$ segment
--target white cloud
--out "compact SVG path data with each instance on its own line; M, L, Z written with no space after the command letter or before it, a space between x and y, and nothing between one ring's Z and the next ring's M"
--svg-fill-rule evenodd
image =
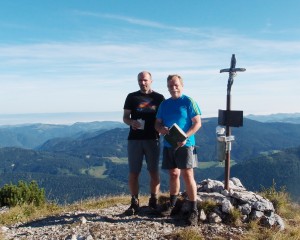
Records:
M115 20L119 22L121 22L125 24L126 28L130 28L127 24L132 25L144 27L149 28L153 28L161 30L166 30L170 31L184 33L184 34L197 35L203 37L209 37L215 32L213 31L218 31L219 34L225 30L219 30L221 29L216 30L211 28L201 28L181 27L164 24L160 22L154 21L125 16L112 14L97 13L93 12L80 11L76 10L77 11L72 11L77 15L87 17L99 18L111 20Z
M154 81L153 88L169 96L166 87L166 76L171 73L180 73L185 80L185 91L199 101L206 112L217 112L218 108L225 107L225 97L228 74L220 74L218 70L229 67L231 54L235 52L237 59L237 67L243 67L247 69L245 73L238 73L232 89L232 94L237 98L235 104L238 108L245 109L248 113L268 111L280 111L290 101L300 100L298 96L299 62L300 42L294 41L264 40L242 36L224 31L219 32L213 31L203 31L199 29L179 28L145 20L113 15L96 15L80 12L82 14L113 19L131 24L182 32L182 35L173 34L169 36L159 32L159 38L146 41L123 42L119 41L69 42L52 42L37 44L0 45L0 103L0 112L5 113L35 112L106 111L117 111L122 109L124 100L128 92L137 90L136 76L139 71L148 70L153 73ZM143 34L147 36L147 30L143 30Z

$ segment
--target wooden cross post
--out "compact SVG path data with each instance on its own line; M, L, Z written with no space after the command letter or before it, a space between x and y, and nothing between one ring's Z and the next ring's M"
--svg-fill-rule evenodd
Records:
M231 63L230 68L220 70L220 73L227 72L229 73L229 77L227 87L227 88L226 111L220 110L219 111L219 120L218 118L219 125L223 125L226 126L226 147L225 170L225 190L229 190L230 167L230 160L231 142L233 138L231 138L231 127L239 127L243 125L243 112L241 111L232 111L231 108L231 89L234 79L235 75L236 77L236 72L243 72L247 70L244 68L236 68L236 61L235 54L232 54Z

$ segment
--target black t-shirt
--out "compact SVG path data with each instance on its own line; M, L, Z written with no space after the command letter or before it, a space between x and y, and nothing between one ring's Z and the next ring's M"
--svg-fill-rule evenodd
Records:
M164 99L163 95L153 91L149 94L145 94L140 91L129 93L125 101L124 109L131 110L131 119L135 120L140 119L145 120L145 125L143 130L138 129L134 131L130 126L130 130L128 140L155 139L159 139L159 135L154 126L155 126L156 113L160 104Z

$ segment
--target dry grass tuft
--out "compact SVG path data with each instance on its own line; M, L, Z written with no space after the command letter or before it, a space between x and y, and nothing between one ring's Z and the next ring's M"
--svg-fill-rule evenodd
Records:
M194 228L189 227L185 228L187 229L181 230L175 233L170 235L170 239L191 240L203 240L205 239L200 231Z
M290 196L283 187L278 192L276 189L276 185L273 181L273 185L269 188L264 188L260 195L265 197L273 203L276 213L282 217L284 221L285 225L285 230L281 231L276 227L269 228L261 227L257 221L251 221L247 226L247 230L248 230L242 239L251 240L249 239L268 240L287 240L285 239L293 240L300 240L300 208L299 204L291 202Z

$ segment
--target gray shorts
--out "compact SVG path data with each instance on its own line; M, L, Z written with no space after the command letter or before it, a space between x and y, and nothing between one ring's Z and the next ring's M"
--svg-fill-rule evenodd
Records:
M154 140L128 140L128 157L129 171L132 173L140 173L143 163L144 155L147 165L147 170L152 172L153 171L158 171L159 169L160 144L160 140L156 140L152 139Z
M197 155L196 150L194 146L190 147L181 147L176 150L173 148L164 147L163 150L163 156L162 169L175 169L173 168L185 169L197 167L198 163Z

